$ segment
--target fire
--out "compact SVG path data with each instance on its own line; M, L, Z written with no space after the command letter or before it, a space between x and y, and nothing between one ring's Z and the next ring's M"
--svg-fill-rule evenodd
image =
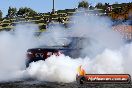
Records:
M85 71L82 67L82 66L81 64L78 68L78 75L83 76L87 73Z

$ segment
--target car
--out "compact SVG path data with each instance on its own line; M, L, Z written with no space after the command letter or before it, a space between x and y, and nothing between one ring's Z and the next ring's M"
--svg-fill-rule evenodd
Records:
M83 41L87 39L83 37L67 37L65 38L60 38L61 40L68 41L64 43L66 44L60 44L51 46L47 46L43 45L35 48L28 49L27 52L27 56L26 67L29 67L29 65L31 62L35 62L41 60L45 60L52 55L60 56L58 55L63 54L72 58L77 58L81 56L82 44Z

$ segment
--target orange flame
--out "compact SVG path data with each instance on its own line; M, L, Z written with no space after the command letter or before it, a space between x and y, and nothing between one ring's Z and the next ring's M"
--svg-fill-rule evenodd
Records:
M84 76L86 73L84 69L83 69L81 64L78 68L78 75Z

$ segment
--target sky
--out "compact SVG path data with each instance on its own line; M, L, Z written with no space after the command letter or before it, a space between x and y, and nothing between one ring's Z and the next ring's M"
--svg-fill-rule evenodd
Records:
M0 0L0 10L2 10L3 14L3 16L7 16L6 15L8 11L9 6L14 7L16 7L18 9L21 7L29 7L36 11L41 13L46 12L50 12L52 9L52 0ZM56 10L63 9L76 8L78 4L79 1L82 1L80 0L55 0L55 8ZM109 3L111 4L117 2L119 3L132 2L131 0L85 0L88 1L90 4L95 5L99 2L103 3L107 2L105 3Z

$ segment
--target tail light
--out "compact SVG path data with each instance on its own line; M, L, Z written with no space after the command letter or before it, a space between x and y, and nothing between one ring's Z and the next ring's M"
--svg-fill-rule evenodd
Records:
M31 59L31 58L35 57L34 56L33 52L29 52L31 51L27 52L27 57Z
M58 55L64 54L60 51L58 51Z
M57 51L59 52L54 53L54 55L59 56L63 53L61 51Z

